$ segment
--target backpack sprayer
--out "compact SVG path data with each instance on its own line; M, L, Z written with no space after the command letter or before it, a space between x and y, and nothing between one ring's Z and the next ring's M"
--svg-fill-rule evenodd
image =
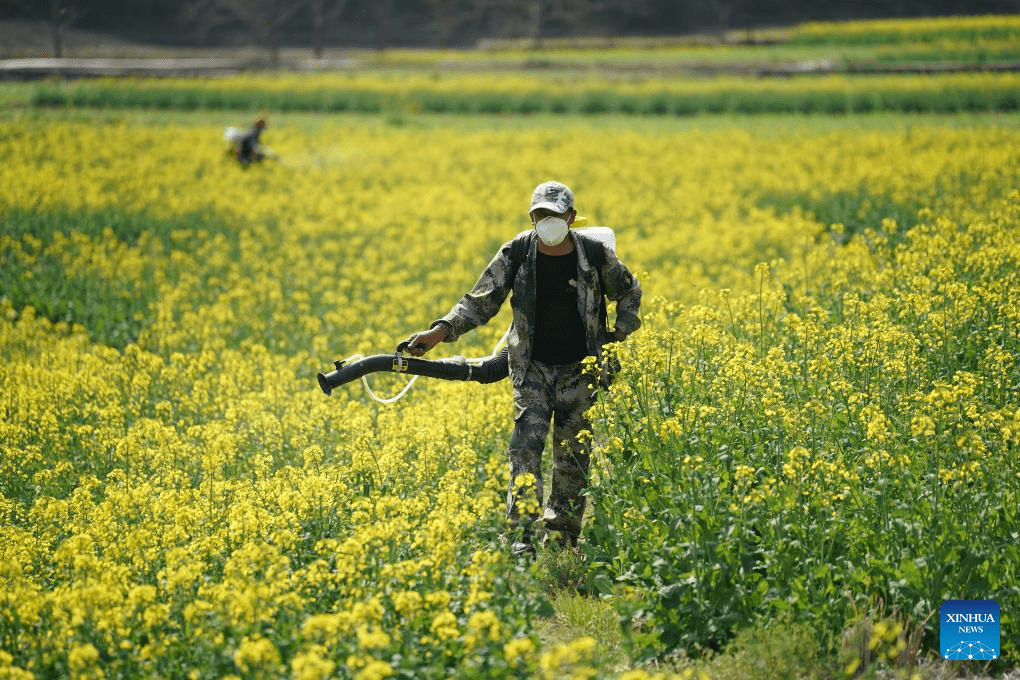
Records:
M379 354L366 357L355 356L335 361L335 369L327 373L318 373L317 378L321 389L328 397L335 388L374 372L392 372L457 381L473 381L485 384L501 381L509 376L508 347L498 353L482 359L468 359L457 357L435 360L427 360L403 355L409 344L405 341L399 344L394 354ZM397 398L407 392L405 388ZM366 382L366 390L371 391Z
M394 354L353 355L343 360L334 360L335 369L327 373L317 373L317 379L320 387L327 396L338 387L361 378L366 390L372 398L384 404L393 403L405 395L419 376L423 376L455 381L473 381L484 384L498 382L508 377L509 373L508 347L502 346L509 334L509 327L489 357L480 358L453 357L435 360L429 360L405 356L404 352L410 347L406 340L398 345ZM372 390L367 379L368 373L387 372L406 374L413 376L397 395L388 399L379 398ZM600 242L615 251L616 241L613 229L606 227L588 227L575 230ZM529 229L517 236L529 233Z

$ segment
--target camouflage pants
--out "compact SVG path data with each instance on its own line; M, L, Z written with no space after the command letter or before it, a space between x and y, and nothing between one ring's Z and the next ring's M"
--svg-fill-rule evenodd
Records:
M514 428L509 447L510 481L507 516L513 527L523 527L525 541L531 541L532 526L539 516L543 501L542 457L551 422L553 429L552 488L541 519L544 528L576 541L585 507L585 497L580 494L587 487L590 458L590 438L578 442L577 433L592 428L585 412L594 404L595 392L590 386L592 378L584 373L583 364L552 365L530 362L522 385L514 390L516 414ZM529 473L535 477L533 487L520 477Z

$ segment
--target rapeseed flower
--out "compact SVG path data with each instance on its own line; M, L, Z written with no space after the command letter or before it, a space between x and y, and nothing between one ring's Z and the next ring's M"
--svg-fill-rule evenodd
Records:
M629 464L651 459L633 480L684 501L656 514L618 494L614 531L643 547L650 564L661 547L723 535L718 561L736 574L743 545L782 545L769 567L781 570L801 546L846 551L885 548L858 517L892 515L884 529L919 525L907 511L869 495L877 480L909 489L911 501L932 497L921 484L995 484L1003 455L1020 442L1020 414L1011 400L1020 309L1014 300L1017 198L1007 196L1020 138L1010 128L950 126L928 121L868 130L793 125L767 130L576 123L567 120L559 130L404 125L353 119L317 130L286 120L278 127L280 162L244 176L222 159L218 124L182 117L171 130L111 120L22 119L0 123L4 220L31 214L30 227L0 235L4 268L0 316L4 421L0 426L0 630L19 653L0 657L8 674L68 668L86 678L141 667L154 677L233 660L240 675L409 674L398 658L450 666L478 652L516 671L584 677L596 673L592 640L549 649L525 633L537 606L519 597L499 541L508 474L504 451L514 412L506 387L422 381L396 409L376 406L356 383L323 397L313 373L350 354L390 351L397 340L439 314L469 287L497 246L528 225L519 194L540 173L575 179L591 222L615 227L621 255L647 288L646 327L618 349L625 368L598 406L593 480L625 480ZM500 316L455 350L469 356L487 355L509 322ZM790 202L823 208L861 198L840 229ZM884 200L928 209L895 221L869 220ZM451 188L487 197L486 215L448 201ZM778 586L794 601L808 590L791 568ZM108 318L130 330L102 338L97 330ZM381 392L402 383L379 374L371 384ZM615 507L592 489L593 512ZM759 585L748 575L746 602L755 603ZM536 480L520 478L524 501ZM933 545L907 534L903 545Z

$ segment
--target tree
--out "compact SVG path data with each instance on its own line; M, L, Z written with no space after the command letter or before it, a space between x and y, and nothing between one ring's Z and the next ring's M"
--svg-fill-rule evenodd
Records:
M584 35L591 30L591 20L596 13L620 4L623 0L466 0L472 9L471 16L481 22L480 33L490 35L494 33L502 38L525 36L535 48L540 46L544 32L549 24L560 23L566 35Z
M530 0L528 10L528 26L527 35L532 46L541 47L544 29L550 22L559 22L567 27L566 33L573 35L582 35L586 32L585 28L595 14L612 6L611 0Z
M51 0L49 16L52 29L53 48L54 58L63 58L65 36L66 32L74 22L77 16L76 8L71 4L64 2L64 0Z
M67 32L78 18L78 10L74 3L67 0L9 0L0 3L0 8L9 5L16 15L22 15L39 19L45 19L50 26L53 54L54 58L62 58L64 54L65 40Z
M429 0L429 4L437 21L437 31L435 41L436 47L445 47L449 45L450 38L456 29L458 21L463 17L462 4L459 0Z
M740 3L739 0L706 0L706 7L713 21L715 28L721 35L725 35L726 31L732 28L733 18Z
M374 4L374 12L376 27L376 37L377 49L382 51L389 47L391 36L391 24L394 16L395 10L394 0L376 0Z
M348 0L309 0L312 23L312 38L313 54L316 59L321 58L323 50L323 35L325 26L337 20L348 4Z
M247 25L254 34L257 42L270 51L272 65L277 66L279 62L281 27L302 7L302 0L218 0L226 10Z
M269 50L271 65L279 65L279 57L281 30L287 21L304 5L307 0L194 0L184 8L184 19L197 22L201 31L207 31L234 20L240 21L253 34L257 44Z

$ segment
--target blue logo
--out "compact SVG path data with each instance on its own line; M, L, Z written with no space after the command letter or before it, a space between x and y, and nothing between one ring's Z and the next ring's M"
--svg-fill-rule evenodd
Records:
M951 600L943 603L940 608L940 653L945 660L992 660L997 659L1000 651L1000 609L998 604L991 600Z

